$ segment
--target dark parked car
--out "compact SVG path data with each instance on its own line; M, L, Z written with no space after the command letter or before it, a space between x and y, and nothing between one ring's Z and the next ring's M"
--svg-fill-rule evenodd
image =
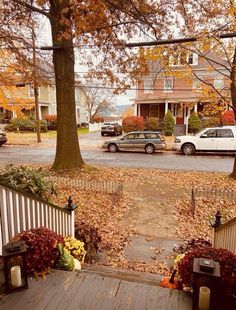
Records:
M166 145L164 137L162 136L160 132L146 131L134 131L136 132L131 132L125 135L119 139L105 141L105 142L102 146L103 149L108 150L111 152L122 151L134 151L132 150L140 151L144 151L149 154L151 154L157 150L162 150L166 148Z
M116 122L104 122L104 123L101 129L101 135L104 136L105 134L110 135L118 135L122 134L122 127Z
M0 129L0 146L6 143L7 142L7 138L5 133L4 133L2 129Z

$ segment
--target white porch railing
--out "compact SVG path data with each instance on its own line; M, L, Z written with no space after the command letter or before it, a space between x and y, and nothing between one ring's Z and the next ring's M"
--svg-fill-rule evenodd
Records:
M0 185L0 255L2 255L2 246L6 244L17 234L23 231L33 228L38 228L43 226L52 230L58 234L65 236L70 235L74 236L74 211L65 208L61 208L45 201L36 199L33 196L21 193L7 187Z
M219 227L215 229L214 233L214 237L213 246L217 248L223 248L228 250L236 254L236 218L233 219L227 222Z

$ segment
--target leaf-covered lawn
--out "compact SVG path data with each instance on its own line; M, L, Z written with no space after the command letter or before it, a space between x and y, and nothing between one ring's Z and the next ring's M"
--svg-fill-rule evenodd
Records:
M216 211L220 210L222 214L222 220L226 221L236 216L236 205L235 201L220 198L202 197L196 197L196 207L194 219L192 216L191 207L191 188L194 187L236 191L236 182L230 178L226 174L218 173L184 172L167 171L154 169L138 169L116 168L97 167L95 168L87 169L81 172L57 173L57 176L65 176L73 179L77 179L89 180L95 182L122 182L124 185L124 194L119 200L112 194L110 194L103 190L98 191L81 189L75 186L64 186L60 185L58 189L58 197L55 198L55 203L65 206L68 195L72 195L74 203L78 203L79 207L76 212L76 220L85 222L97 227L102 237L102 247L107 253L106 259L103 263L112 266L150 272L159 273L163 274L169 271L165 262L160 263L154 261L147 263L141 261L129 260L126 258L123 251L126 244L132 241L132 237L137 234L148 225L153 234L149 238L156 237L165 232L164 227L166 230L166 237L169 239L168 226L163 217L159 226L153 224L149 217L149 199L158 216L168 209L169 217L173 217L175 236L182 239L187 239L191 237L197 237L212 238L212 230L209 225L209 219L213 217ZM134 202L144 196L145 200L141 210ZM152 196L158 194L160 198L153 201ZM145 188L149 188L148 193L142 191Z

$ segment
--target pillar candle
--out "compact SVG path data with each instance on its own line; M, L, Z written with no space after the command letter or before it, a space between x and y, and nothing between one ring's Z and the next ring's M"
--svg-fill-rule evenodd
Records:
M199 295L199 310L209 310L210 302L210 289L208 287L204 286L202 286L201 288L200 286Z
M11 283L12 287L20 287L22 283L21 278L21 270L20 266L14 266L10 269L11 279Z

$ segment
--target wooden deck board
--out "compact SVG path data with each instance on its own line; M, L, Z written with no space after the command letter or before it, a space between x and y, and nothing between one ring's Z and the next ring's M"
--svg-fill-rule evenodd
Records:
M136 282L137 274L132 282L130 275L127 282L125 279L125 274L123 274L121 279L120 275L111 277L112 272L109 272L109 276L103 276L101 271L96 274L95 269L91 272L87 270L79 272L68 272L56 270L44 280L29 279L29 289L16 293L3 296L0 300L0 309L3 310L146 310L191 310L191 299L180 291L162 288L156 285L147 284L140 281Z

